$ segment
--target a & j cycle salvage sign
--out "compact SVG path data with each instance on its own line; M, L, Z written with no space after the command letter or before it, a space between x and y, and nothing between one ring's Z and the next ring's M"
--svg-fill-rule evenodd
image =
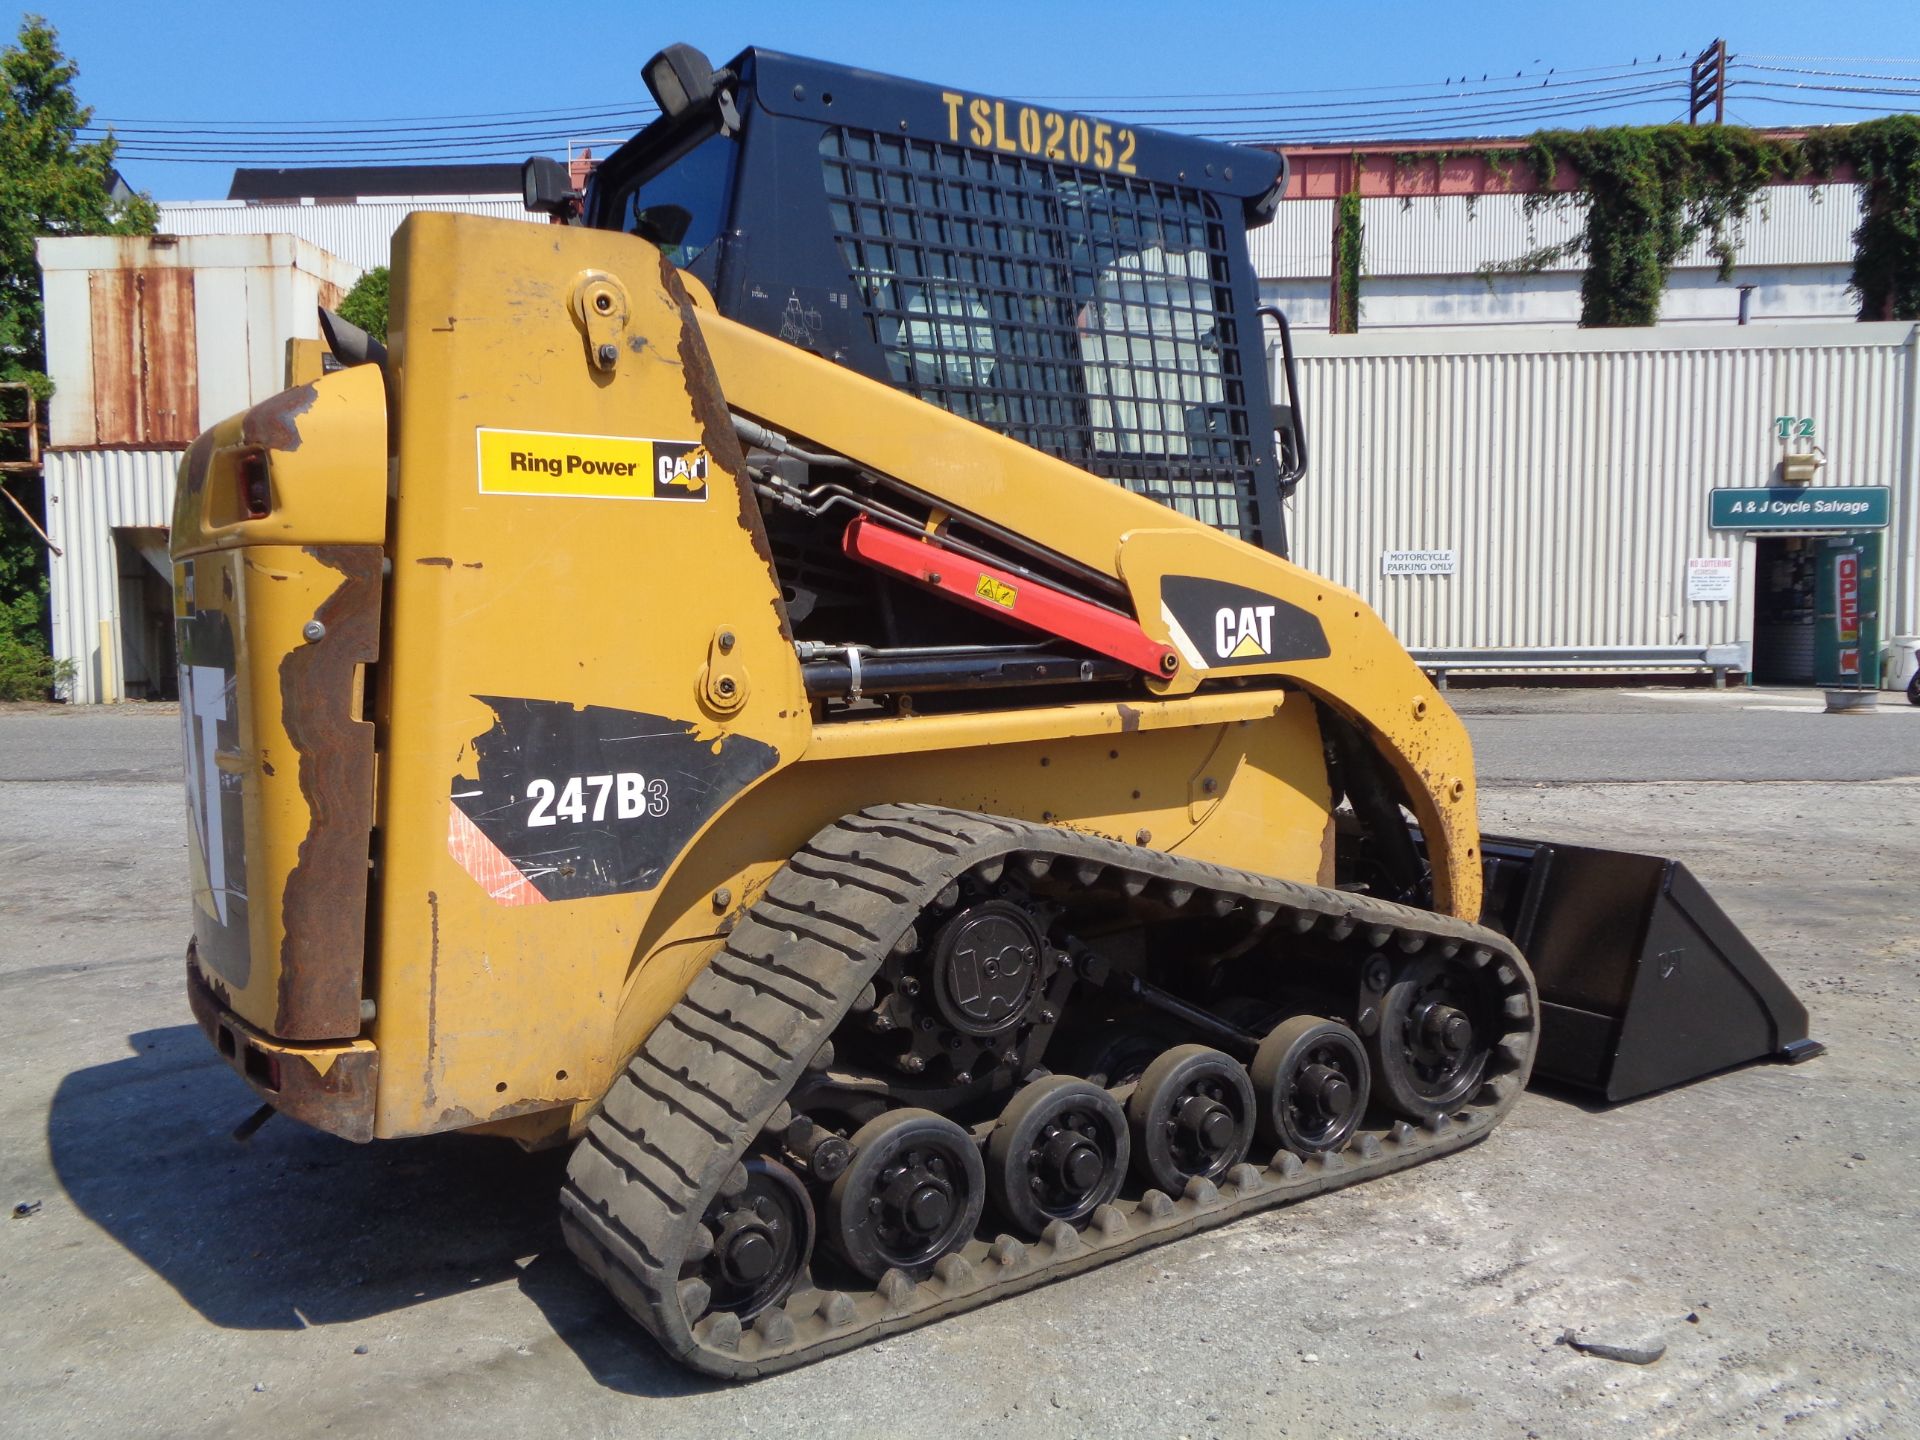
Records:
M1749 530L1772 529L1871 529L1887 527L1890 504L1890 487L1822 487L1778 486L1759 488L1716 488L1710 491L1710 527L1716 529Z

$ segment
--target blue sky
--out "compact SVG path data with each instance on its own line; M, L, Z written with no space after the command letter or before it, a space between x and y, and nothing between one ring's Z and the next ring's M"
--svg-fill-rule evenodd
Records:
M101 116L127 125L206 120L244 125L357 122L644 105L640 66L661 44L687 40L718 61L753 43L996 94L1049 99L1101 112L1156 104L1143 96L1247 96L1247 106L1307 106L1258 118L1278 139L1367 114L1374 101L1415 112L1391 122L1408 136L1430 133L1413 102L1448 93L1439 81L1553 73L1555 86L1607 66L1618 74L1590 84L1631 91L1633 63L1672 65L1722 35L1739 58L1785 57L1788 69L1853 69L1920 78L1920 2L1871 0L1848 4L1745 0L1740 3L1482 4L1082 3L854 4L815 0L731 0L717 4L578 3L537 6L474 0L459 4L344 1L308 8L203 0L173 7L119 0L46 0L45 11L81 68L80 95ZM1755 124L1802 124L1864 118L1841 103L1920 109L1920 103L1806 90L1796 106L1735 90L1732 118ZM162 199L224 197L233 165L129 159L121 167L132 183ZM1626 97L1599 121L1672 119L1679 102L1665 93L1650 99ZM1875 84L1757 70L1748 77L1786 84ZM1543 121L1474 122L1483 133L1519 133ZM622 127L579 122L581 140ZM200 138L202 144L258 143L258 137ZM1867 67L1832 63L1860 58L1908 63Z

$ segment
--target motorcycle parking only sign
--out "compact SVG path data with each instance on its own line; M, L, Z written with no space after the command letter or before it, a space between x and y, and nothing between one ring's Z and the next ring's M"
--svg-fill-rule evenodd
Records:
M1382 551L1380 559L1382 576L1433 575L1453 575L1456 571L1456 551L1447 550L1403 551Z

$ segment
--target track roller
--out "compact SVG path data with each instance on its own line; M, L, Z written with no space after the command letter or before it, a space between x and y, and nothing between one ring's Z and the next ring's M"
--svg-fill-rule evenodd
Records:
M1342 1149L1352 1136L1368 1105L1371 1067L1358 1037L1345 1025L1309 1014L1287 1019L1271 1031L1261 1043L1251 1067L1251 1078L1259 1103L1259 1130L1262 1140L1302 1155Z
M1087 1080L1054 1075L1028 1084L1008 1105L989 1137L986 1158L988 1189L999 1210L1016 1228L1036 1238L1057 1220L1077 1226L1117 1195L1126 1176L1131 1146L1126 1114L1110 1093Z
M1193 1177L1214 1180L1245 1158L1253 1139L1256 1111L1254 1090L1244 1069L1227 1054L1195 1043L1166 1050L1147 1067L1126 1107L1133 1134L1133 1166L1143 1181L1172 1195L1182 1194Z
M955 1122L927 1110L907 1108L888 1112L864 1124L852 1137L853 1160L832 1186L826 1203L825 1234L835 1252L862 1275L875 1282L894 1268L918 1279L931 1271L935 1260L970 1239L983 1211L986 1195L984 1166L975 1140Z

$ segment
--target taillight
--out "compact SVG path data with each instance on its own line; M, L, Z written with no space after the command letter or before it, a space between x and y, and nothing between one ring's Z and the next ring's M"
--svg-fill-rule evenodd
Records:
M264 447L250 446L238 449L233 456L233 469L238 490L241 513L248 519L260 519L270 514L272 503L268 456Z

